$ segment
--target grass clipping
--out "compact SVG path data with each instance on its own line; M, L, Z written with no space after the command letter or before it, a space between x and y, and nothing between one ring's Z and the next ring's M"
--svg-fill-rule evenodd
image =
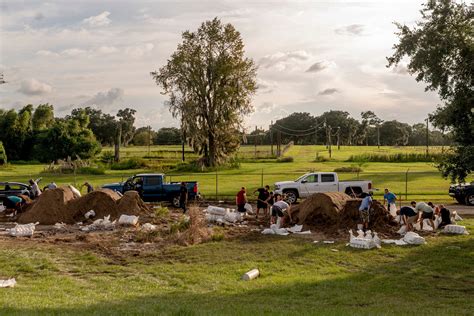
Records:
M177 243L181 245L189 245L198 244L210 240L211 236L210 232L208 228L203 215L199 208L194 206L189 209L189 219L183 218L183 220L175 224L176 226L172 227L171 230L177 232L175 234Z

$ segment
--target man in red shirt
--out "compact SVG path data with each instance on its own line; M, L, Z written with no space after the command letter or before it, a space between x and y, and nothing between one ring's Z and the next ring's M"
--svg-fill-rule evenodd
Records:
M236 198L236 203L238 212L242 212L242 213L246 212L245 205L247 202L246 190L245 187L242 187L240 191L237 193Z

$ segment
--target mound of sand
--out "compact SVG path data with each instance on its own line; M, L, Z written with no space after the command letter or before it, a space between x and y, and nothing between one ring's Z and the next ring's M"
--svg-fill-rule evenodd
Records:
M133 215L143 215L149 213L149 209L140 198L137 192L127 192L122 198L114 191L106 189L97 190L79 198L74 198L74 192L68 187L62 187L45 191L18 219L18 223L26 223L39 222L40 224L51 225L60 222L71 224L85 219L84 214L92 209L96 214L95 218L101 218L110 215L111 220L118 219L122 214Z
M316 228L329 233L335 233L339 230L354 229L360 221L359 212L358 210L362 199L355 199L343 193L335 192L329 193L318 193L311 196L304 200L300 205L292 206L291 211L292 221L298 224ZM386 208L379 201L373 201L372 206L373 211L370 217L369 229L379 232L393 233L396 230L397 224Z
M51 190L47 190L40 195L23 214L22 213L18 219L18 223L29 223L40 222L40 224L54 224L57 222L72 223L73 219L70 213L66 209L66 204L70 201L74 199L74 195L72 191L69 187L62 187Z

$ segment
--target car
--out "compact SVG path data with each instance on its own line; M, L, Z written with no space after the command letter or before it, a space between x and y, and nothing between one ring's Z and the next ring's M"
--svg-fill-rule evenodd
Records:
M0 201L2 204L4 200L9 196L15 196L24 195L29 197L33 200L34 196L30 185L24 183L16 182L0 182Z
M452 184L449 189L449 195L454 198L461 204L472 205L470 206L474 205L474 182L469 183L453 184Z
M364 192L369 192L372 188L372 182L368 180L344 181L339 181L337 173L333 172L319 172L315 173L308 173L293 181L276 182L274 193L285 194L285 200L290 203L295 203L298 198L305 198L313 194L323 192L343 192L349 195L355 196L359 196Z
M146 202L168 201L176 207L179 207L179 198L181 182L166 183L166 178L164 174L152 173L150 174L138 174L128 178L125 182L107 184L103 185L102 188L109 189L122 193L133 190L139 192L142 199ZM188 192L188 200L193 200L199 198L198 186L198 182L194 181L185 181Z

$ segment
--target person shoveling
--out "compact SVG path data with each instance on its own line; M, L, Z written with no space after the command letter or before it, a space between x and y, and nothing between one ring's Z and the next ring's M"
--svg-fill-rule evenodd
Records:
M288 216L291 222L291 215L290 211L291 207L287 202L283 201L283 196L280 194L275 194L274 196L276 200L271 209L271 224L275 224L275 223L280 227L284 226L285 219L285 215L289 215Z

